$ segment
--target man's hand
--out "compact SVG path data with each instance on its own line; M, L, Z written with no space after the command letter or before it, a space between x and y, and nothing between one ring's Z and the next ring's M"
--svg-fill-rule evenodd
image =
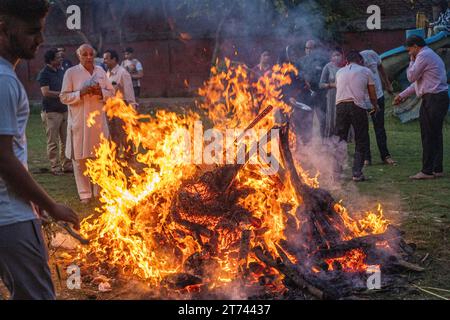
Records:
M82 97L86 95L91 94L91 88L90 86L87 86L83 87L80 91L80 96Z
M68 222L72 224L75 230L79 230L80 228L80 224L78 215L70 208L64 205L60 204L55 204L48 212L48 214L56 220L59 221L63 221Z
M130 64L128 67L130 73L132 73L136 72L136 65L134 64Z
M407 100L399 95L397 95L394 99L394 105L398 105L404 102L405 100Z
M386 84L386 91L390 94L392 95L394 91L393 90L392 82L391 84L390 82Z
M379 109L378 105L373 105L373 106L369 113L371 115L376 114L379 110Z
M91 88L91 92L89 92L93 95L99 96L101 97L103 96L102 91L102 90L99 84L96 85L92 87Z

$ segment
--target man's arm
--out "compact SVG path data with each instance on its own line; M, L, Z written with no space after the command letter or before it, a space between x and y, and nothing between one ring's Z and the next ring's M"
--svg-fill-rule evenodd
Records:
M25 201L31 202L35 204L40 208L48 212L51 216L57 220L62 220L72 223L76 229L79 229L79 220L77 214L72 210L64 205L58 204L38 185L15 155L13 151L13 136L0 135L0 158L0 175L5 182L13 191L16 194Z
M102 97L102 98L105 102L110 98L114 97L116 92L111 82L108 78L106 74L102 69L100 72L105 73L98 79L101 79L99 84L98 85L99 93Z
M51 98L59 98L60 92L58 91L51 91L49 87L50 86L45 86L41 87L42 96L46 97Z
M423 57L422 55L418 55L415 59L416 60L411 60L410 64L407 70L407 77L410 83L413 83L422 77L424 71L426 66L426 62Z
M378 67L379 74L380 74L383 86L386 91L391 94L393 93L393 89L392 84L389 79L382 64L379 64Z
M375 114L378 110L378 101L376 93L376 89L374 84L370 84L369 82L368 87L368 91L370 100L373 107L373 112L375 112Z
M40 84L41 92L44 97L53 98L58 98L60 93L60 92L50 90L50 80L48 75L44 70L39 73L37 80Z
M322 71L321 77L319 83L319 88L324 89L330 88L330 84L328 83L329 79L329 69L328 67L324 67Z
M69 69L69 71L65 73L63 80L62 89L61 88L60 99L61 103L65 104L66 105L71 105L75 104L81 100L82 95L81 91L75 91L73 87L72 74Z
M415 92L415 84L413 83L406 89L394 98L394 105L397 105L405 101L408 97L412 96Z
M143 68L142 64L138 61L136 64L136 73L134 73L131 75L133 80L139 80L143 78L144 74Z
M122 77L121 79L122 83L122 87L124 91L123 93L124 99L127 103L132 105L136 105L136 101L133 86L131 77L129 73L128 72L124 72Z

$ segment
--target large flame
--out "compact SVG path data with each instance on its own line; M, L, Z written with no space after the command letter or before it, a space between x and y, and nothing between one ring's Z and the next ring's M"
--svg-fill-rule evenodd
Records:
M107 117L121 118L128 141L136 155L136 162L128 162L114 143L103 137L94 159L88 161L86 175L101 188L100 198L101 204L96 213L82 222L82 234L91 239L91 245L82 249L80 257L85 264L98 270L117 269L122 275L135 276L146 281L156 287L167 276L181 271L189 258L196 254L204 254L201 247L201 240L174 219L172 208L176 194L185 181L195 176L199 167L192 163L193 153L186 154L186 147L191 143L180 132L194 133L194 124L202 118L218 129L245 128L259 112L270 106L286 113L290 113L290 106L283 101L281 87L291 83L290 75L298 72L291 64L275 65L271 71L258 79L244 65L236 65L226 59L222 71L217 67L212 67L212 76L199 91L201 98L200 107L206 114L191 112L185 115L159 110L154 117L140 114L131 106L124 103L120 96L108 100L105 106ZM220 286L235 279L243 262L238 259L239 243L243 230L251 231L250 246L262 245L276 256L278 243L285 238L287 214L294 214L282 207L287 204L294 208L299 203L288 183L285 187L276 175L263 175L260 169L264 164L257 162L245 166L236 177L236 188L253 190L239 200L238 204L252 214L249 220L231 228L219 224L216 218L189 217L219 233L217 263L209 279L210 287ZM350 237L383 232L387 225L380 206L377 214L369 213L359 221L352 219L342 204L336 204L335 208L353 233ZM354 252L345 264L345 256L339 260L346 269L359 269L363 258L360 252ZM257 125L256 130L268 130L276 124L274 112ZM297 164L299 173L311 187L318 188L317 176L311 177ZM247 264L257 259L250 254ZM95 114L88 120L93 123Z

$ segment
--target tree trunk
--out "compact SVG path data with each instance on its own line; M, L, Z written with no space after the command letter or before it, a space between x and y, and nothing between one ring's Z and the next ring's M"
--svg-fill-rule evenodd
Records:
M107 5L111 15L116 32L118 36L119 44L122 50L126 49L125 48L123 37L124 25L123 27L124 18L126 15L128 11L129 7L129 2L127 1L122 1L118 2L116 1L114 2L108 2ZM118 10L114 10L114 4L122 4L116 9Z

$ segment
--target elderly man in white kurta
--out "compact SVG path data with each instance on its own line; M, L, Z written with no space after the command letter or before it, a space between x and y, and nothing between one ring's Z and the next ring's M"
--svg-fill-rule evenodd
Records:
M104 103L110 97L114 96L114 88L107 78L105 71L100 67L94 65L95 51L90 45L84 44L76 51L81 64L68 69L64 77L60 98L62 103L69 106L68 121L68 130L66 148L66 154L67 158L72 159L77 188L80 199L83 203L87 203L91 198L98 195L98 191L96 187L92 185L88 177L84 175L87 159L95 157L95 150L99 145L101 141L101 135L108 137L108 130L105 113L103 110ZM95 123L88 123L88 119L93 119ZM91 114L96 114L93 118Z

